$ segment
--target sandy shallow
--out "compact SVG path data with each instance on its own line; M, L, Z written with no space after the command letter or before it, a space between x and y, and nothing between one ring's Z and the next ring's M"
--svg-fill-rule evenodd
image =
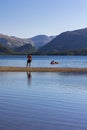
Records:
M13 67L8 66L4 67L0 67L0 72L28 72L26 71L35 72L87 72L87 68L56 68L44 67L40 68L42 67L30 67L32 68L26 67Z

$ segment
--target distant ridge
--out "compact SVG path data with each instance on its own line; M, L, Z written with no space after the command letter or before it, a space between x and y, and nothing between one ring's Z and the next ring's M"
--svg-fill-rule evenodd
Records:
M56 36L39 35L36 36L31 38L26 38L24 39L13 36L3 35L5 34L0 34L0 46L1 44L0 50L0 54L2 54L2 48L4 48L3 52L7 54L7 53L22 54L32 53L35 54L62 54L75 55L73 54L78 55L78 54L83 55L87 55L87 28L83 28L85 29L80 29L72 31L67 31L60 34Z
M4 46L1 44L0 45L0 53L3 54L9 54L13 52L9 49L9 48Z
M55 52L55 53L57 52L62 53L60 52L77 51L83 49L85 49L86 51L87 47L87 28L83 28L85 29L82 29L71 31L64 32L59 35L50 42L47 44L39 48L38 50L39 54L40 52L43 53L50 53Z
M43 45L44 45L53 39L55 36L40 35L39 35L29 38L19 38L14 36L10 36L2 34L0 34L0 43L1 43L6 46L10 47L10 48L23 46L23 45L27 44L31 44L31 45L36 47L37 48Z
M18 52L26 54L31 53L32 53L36 52L36 48L30 44L27 44L23 45L24 46L14 48L15 52L17 52L20 53Z
M35 36L31 38L34 43L35 47L38 48L42 46L47 44L49 42L55 38L55 36L51 36L43 35L38 35L36 36Z
M4 46L11 47L9 48L17 47L21 46L25 44L32 44L33 46L33 41L32 43L31 39L24 39L12 36L4 35L5 34L0 34L0 44L1 42Z

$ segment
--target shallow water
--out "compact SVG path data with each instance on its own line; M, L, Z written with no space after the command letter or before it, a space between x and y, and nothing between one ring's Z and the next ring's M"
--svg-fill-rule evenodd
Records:
M49 73L46 72L42 73L41 72L37 73L31 72L33 73L18 72L20 73L14 72L5 72L0 72L0 129L3 130L86 130L87 128L87 74L81 73Z
M73 67L82 68L87 67L87 56L32 56L33 59L31 65L33 67L71 67L75 68ZM22 67L26 66L26 60L27 60L26 56L17 56L13 55L15 56L0 56L0 66L22 66ZM60 63L58 64L52 65L49 63L53 60L57 61Z

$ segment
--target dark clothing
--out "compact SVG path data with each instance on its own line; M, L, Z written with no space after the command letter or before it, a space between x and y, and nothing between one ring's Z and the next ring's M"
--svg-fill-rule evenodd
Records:
M32 61L28 59L27 62L30 63Z

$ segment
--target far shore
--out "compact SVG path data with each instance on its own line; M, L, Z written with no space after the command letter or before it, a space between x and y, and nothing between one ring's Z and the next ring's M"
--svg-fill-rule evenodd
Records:
M1 66L0 68L0 72L87 72L87 68L62 68L56 67L58 68L46 67L30 67L32 68L26 67L19 67L5 66Z

